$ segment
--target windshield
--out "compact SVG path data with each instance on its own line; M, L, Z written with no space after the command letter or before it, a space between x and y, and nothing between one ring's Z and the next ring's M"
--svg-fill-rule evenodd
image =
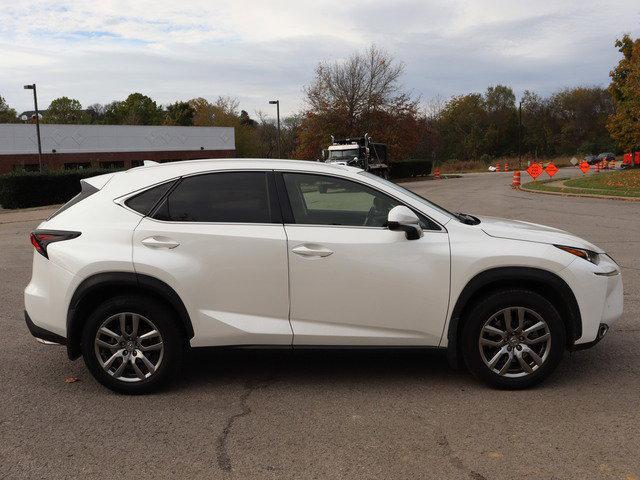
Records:
M448 216L459 220L459 217L455 214L432 202L419 195L392 182L384 179L378 176L368 172L359 172L359 174L375 180L382 183L387 186L395 190L411 197L419 202L437 210L441 213Z
M329 150L329 160L341 160L339 161L346 160L351 160L355 157L358 157L358 150L356 147L355 149L339 150Z

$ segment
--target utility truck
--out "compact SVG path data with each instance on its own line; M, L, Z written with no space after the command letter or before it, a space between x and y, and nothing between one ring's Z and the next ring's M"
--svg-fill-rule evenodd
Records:
M326 163L358 167L388 180L390 169L388 165L387 152L387 145L383 143L374 143L369 135L365 134L363 137L336 139L332 134L331 139L332 143L323 152L323 158Z

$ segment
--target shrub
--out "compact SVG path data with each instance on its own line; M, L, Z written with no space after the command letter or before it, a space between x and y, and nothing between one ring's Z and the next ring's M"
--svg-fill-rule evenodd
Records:
M88 169L86 170L73 170L30 172L19 171L0 176L0 205L6 209L24 208L64 203L81 191L80 179L112 172L114 170L96 169Z
M428 160L409 160L405 161L393 162L390 165L390 178L405 178L430 175L432 168L432 162Z

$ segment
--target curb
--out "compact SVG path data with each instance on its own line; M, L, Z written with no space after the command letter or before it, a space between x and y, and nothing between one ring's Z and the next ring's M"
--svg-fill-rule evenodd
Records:
M593 198L607 200L614 200L630 202L640 202L640 197L613 196L600 195L592 194L583 194L564 192L560 192L540 190L535 190L521 187L519 190L528 192L529 193L537 193L560 196L571 197Z

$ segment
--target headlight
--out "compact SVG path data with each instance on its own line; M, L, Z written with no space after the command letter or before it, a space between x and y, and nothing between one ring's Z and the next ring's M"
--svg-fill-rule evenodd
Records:
M561 245L553 245L556 247L569 253L584 259L596 265L598 264L599 256L597 253L589 250L573 247Z

